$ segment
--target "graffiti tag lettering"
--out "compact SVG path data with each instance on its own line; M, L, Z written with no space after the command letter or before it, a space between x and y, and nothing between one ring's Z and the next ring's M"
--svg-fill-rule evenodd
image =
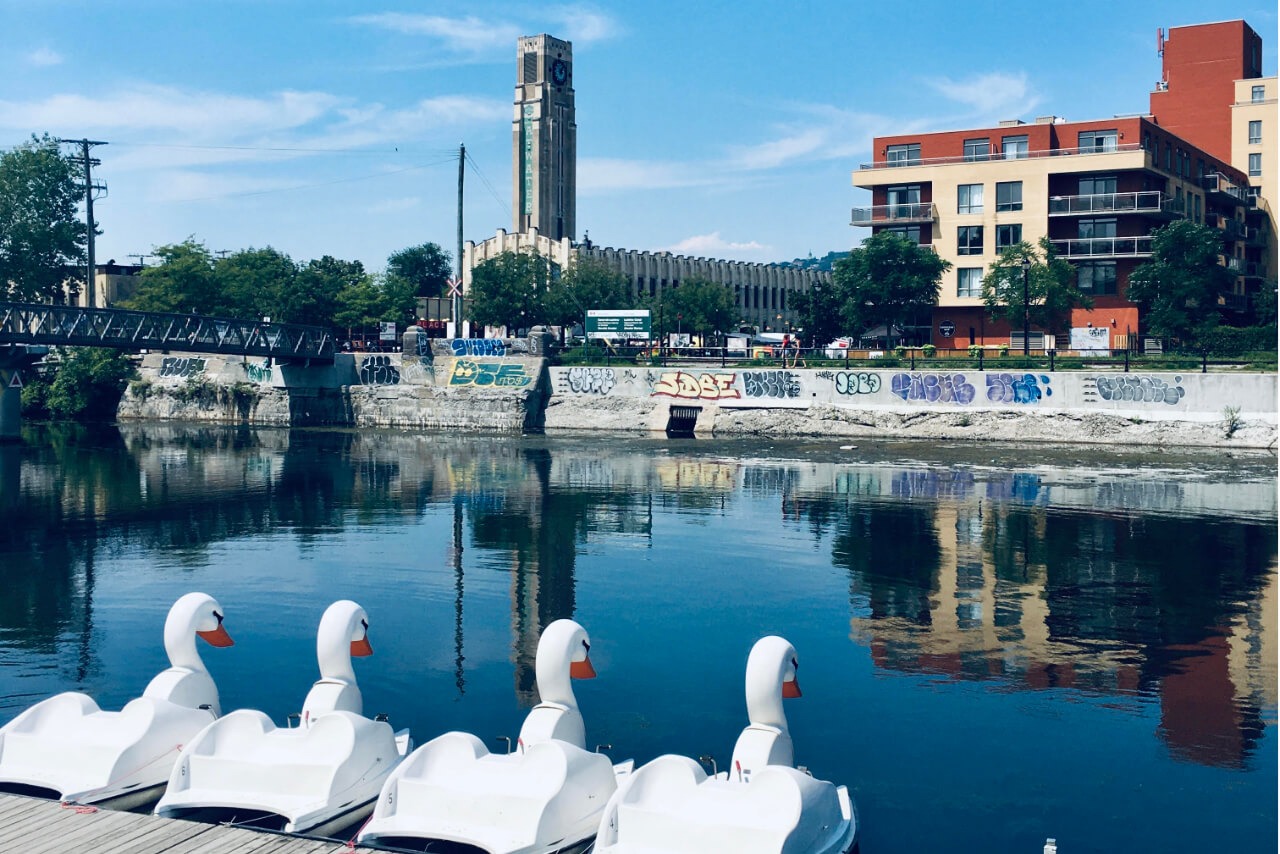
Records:
M953 403L966 405L972 402L977 394L973 385L967 382L963 374L900 373L894 375L891 380L891 392L906 401L922 401L932 403Z
M506 352L505 342L501 339L453 339L450 343L454 356L504 356Z
M400 371L402 381L406 383L421 384L427 384L434 381L434 365L429 361L417 361L410 359L402 361Z
M1106 401L1161 402L1171 405L1177 405L1185 395L1186 389L1179 385L1171 385L1157 377L1128 375L1130 376L1097 376L1095 380L1098 394ZM1180 383L1182 378L1176 375L1173 382Z
M398 385L401 379L399 370L392 364L390 356L376 355L363 358L359 374L361 383L367 385Z
M271 380L273 372L268 360L264 360L261 364L248 363L244 363L244 370L249 381L257 383L268 382Z
M202 358L172 357L164 357L158 376L165 377L189 377L204 372L206 365L206 360Z
M799 376L787 371L744 371L743 376L743 382L747 397L798 398L800 394Z
M460 359L456 361L449 381L449 385L472 385L480 387L496 386L501 387L524 387L530 384L533 378L526 373L524 364L479 363L469 360Z
M579 394L590 394L607 395L616 384L616 378L612 368L589 367L575 367L569 369L565 375L565 380L570 391Z
M839 394L848 395L874 394L879 391L882 386L882 380L879 374L868 372L839 372L834 375L835 389Z
M1019 376L1007 373L987 374L987 396L989 401L1000 403L1029 404L1036 404L1044 397L1051 396L1050 379L1047 375L1036 375L1028 373Z
M734 386L736 374L705 374L696 375L679 371L663 372L653 387L653 396L663 396L714 400L740 398L741 394Z

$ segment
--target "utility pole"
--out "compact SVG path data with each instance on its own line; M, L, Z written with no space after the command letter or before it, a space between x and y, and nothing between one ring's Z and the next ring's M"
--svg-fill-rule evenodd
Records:
M460 143L459 156L457 213L457 272L456 277L457 283L453 296L451 311L454 322L454 333L456 337L462 337L462 311L463 301L462 292L463 270L463 211L465 163L465 145Z
M57 143L77 145L81 146L81 155L70 159L83 165L87 231L87 262L86 269L87 307L96 308L96 282L95 235L96 225L93 214L94 190L106 191L106 186L92 184L91 167L100 165L101 161L90 156L90 147L109 144L104 141L95 141L87 139L75 140L58 138Z

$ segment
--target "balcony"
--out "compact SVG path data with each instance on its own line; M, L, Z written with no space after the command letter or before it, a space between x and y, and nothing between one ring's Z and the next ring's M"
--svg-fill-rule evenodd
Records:
M851 226L864 227L916 223L930 223L937 220L936 207L931 203L902 203L904 204L879 205L863 208L852 209Z
M1235 219L1223 219L1223 239L1227 241L1236 241L1245 240L1247 235L1247 230L1243 224Z
M967 164L1053 157L1069 157L1085 155L1110 154L1124 152L1139 152L1144 151L1140 143L1124 143L1101 148L1097 147L1009 152L996 152L980 155L964 155L936 158L915 158L859 164L859 170L876 170L896 168L955 164Z
M1170 198L1158 191L1133 192L1050 197L1048 216L1081 216L1102 213L1137 213L1160 217L1175 218L1185 215L1185 200L1181 198Z
M1151 257L1152 238L1148 235L1137 237L1117 237L1085 238L1053 241L1054 249L1066 260L1079 259L1138 258Z
M1219 173L1208 173L1201 180L1201 186L1206 191L1207 197L1206 201L1214 201L1225 202L1247 206L1251 204L1249 188L1236 186L1226 176Z

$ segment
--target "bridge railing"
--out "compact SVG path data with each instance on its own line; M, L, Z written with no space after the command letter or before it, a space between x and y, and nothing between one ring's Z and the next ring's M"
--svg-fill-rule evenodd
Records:
M298 360L332 361L335 353L333 334L321 327L195 315L170 314L112 309L96 309L40 304L0 303L0 344L34 344L107 347L132 350L147 349L259 356Z

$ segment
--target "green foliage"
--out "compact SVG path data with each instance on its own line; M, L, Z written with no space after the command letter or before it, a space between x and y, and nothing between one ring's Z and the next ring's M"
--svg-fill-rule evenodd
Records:
M953 266L932 251L893 233L883 232L872 235L847 257L834 263L833 280L840 317L846 329L859 333L883 324L891 336L895 327L919 326L930 316L939 296L942 275Z
M810 290L798 292L791 295L791 305L797 316L799 326L804 330L805 338L820 348L845 333L846 327L841 315L841 308L844 302L841 289L831 284L815 284Z
M1024 241L1005 249L983 278L982 297L985 306L992 319L1005 319L1014 329L1021 329L1025 320L1024 308L1029 304L1030 324L1049 332L1063 329L1073 307L1092 308L1092 299L1078 289L1075 267L1059 257L1049 238L1043 236L1036 247ZM1025 291L1023 261L1030 260L1030 267L1026 274Z
M448 281L451 276L451 256L437 244L431 242L397 251L388 257L386 275L388 280L397 280L396 287L407 286L411 297L437 297L443 295Z
M936 354L937 349L935 345L931 344L925 344L921 349L923 356L927 358L933 358Z
M355 286L364 281L367 275L360 261L347 262L325 254L321 259L311 261L301 268L278 293L278 304L269 315L281 322L328 326L334 324L339 307L338 296L344 289Z
M980 345L972 344L967 347L968 356L972 358L979 358L983 348Z
M413 283L406 279L396 276L384 275L376 278L376 284L381 292L381 301L382 311L379 319L386 321L395 321L401 324L414 321L417 314L417 300Z
M1225 438L1230 439L1243 425L1243 420L1239 417L1240 409L1238 406L1226 406L1223 413L1224 418L1223 425Z
M126 354L112 349L81 347L66 349L45 395L44 403L50 417L65 419L113 419L121 396L129 379L137 374L134 366Z
M214 260L208 249L192 237L181 243L156 247L153 251L160 258L160 264L141 270L137 287L131 298L122 302L122 307L142 311L183 313L198 312L212 314L211 308L218 300L213 270Z
M364 276L344 287L336 296L337 311L334 318L337 324L348 329L363 328L378 323L386 309L382 291L369 276Z
M657 299L648 303L655 322L660 321L662 334L674 331L700 335L706 338L729 331L738 320L738 311L732 292L723 285L701 279L693 278L684 281L677 287L664 289Z
M487 326L505 326L510 333L547 321L546 299L550 278L550 262L537 253L504 252L479 264L473 269L469 294L472 301L471 312L474 321Z
M275 320L281 320L274 312L280 301L281 295L291 290L293 281L297 274L297 266L290 257L270 247L260 249L251 248L232 253L214 264L215 297L204 312L211 315L245 318L271 317Z
M1276 326L1250 327L1237 327L1219 326L1203 334L1199 343L1209 351L1209 355L1222 358L1239 358L1253 352L1275 352L1277 347L1277 330Z
M87 228L78 217L77 206L83 194L77 182L78 173L74 163L62 155L55 140L45 134L0 154L0 299L20 302L59 301L68 278L83 283L83 273L69 277L68 268L84 264Z
M622 275L601 262L591 259L579 259L550 284L546 300L546 316L549 323L564 326L571 326L576 323L585 324L586 311L591 310L608 310L629 308L631 303L627 288L628 282Z
M1178 220L1153 232L1151 260L1140 265L1130 274L1126 296L1141 307L1144 324L1149 333L1178 340L1184 343L1200 343L1222 322L1218 298L1229 291L1234 276L1217 260L1222 251L1222 239L1220 230L1187 220Z

